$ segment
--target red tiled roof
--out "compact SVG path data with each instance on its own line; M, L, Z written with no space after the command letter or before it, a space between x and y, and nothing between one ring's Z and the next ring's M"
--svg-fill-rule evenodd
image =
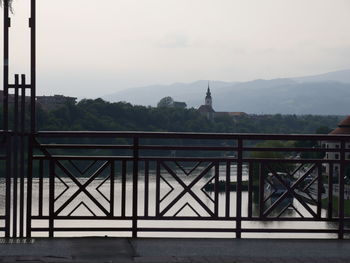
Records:
M332 134L350 134L350 116L348 116L348 117L341 121L338 125L338 127L331 132L329 133Z

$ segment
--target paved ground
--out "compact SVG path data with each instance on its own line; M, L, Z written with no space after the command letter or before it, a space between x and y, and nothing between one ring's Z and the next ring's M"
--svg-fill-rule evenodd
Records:
M139 239L117 238L58 238L54 239L37 239L25 244L12 240L10 245L8 241L0 240L0 262L117 262L140 262L144 263L153 262L160 263L175 262L190 263L212 262L218 263L223 262L227 263L274 262L284 262L288 263L297 262L317 263L326 262L350 262L350 241L326 240L302 240L250 239L239 240L219 239Z

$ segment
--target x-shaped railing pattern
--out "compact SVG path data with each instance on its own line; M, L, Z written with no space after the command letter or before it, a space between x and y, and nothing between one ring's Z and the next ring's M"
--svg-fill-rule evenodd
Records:
M299 194L295 192L300 185L313 171L317 165L318 164L314 164L301 176L290 186L286 182L274 169L272 169L270 165L266 165L268 169L272 174L279 182L281 184L285 187L286 191L282 194L279 197L272 205L265 210L262 216L265 217L269 216L278 206L280 204L289 196L291 196L297 199L300 203L312 216L316 218L318 216L317 215L312 209L304 200ZM305 217L296 209L293 205L293 209L302 217ZM287 205L287 208L283 209L282 212L284 212L288 207ZM280 215L282 214L284 213L280 213Z
M192 181L189 185L186 185L183 181L176 173L173 169L172 169L164 162L160 162L161 166L180 184L183 189L163 210L159 212L159 216L162 217L172 208L173 208L176 203L183 197L188 193L211 217L216 217L215 213L192 191L192 189L215 165L214 161L211 163L197 176ZM189 204L187 203L177 212L174 214L177 215L186 205L188 206ZM199 216L200 214L191 206L189 207ZM195 169L193 169L188 173L184 173L187 175L191 174ZM195 168L199 167L198 166L197 164Z
M80 193L82 193L86 194L93 203L107 216L111 216L111 213L87 190L87 187L106 169L110 164L108 161L104 162L90 177L84 184L80 183L78 179L59 161L55 161L54 164L56 164L65 174L69 178L73 181L78 188L75 192L75 193L70 196L54 213L54 216L58 216ZM78 206L73 209L74 212L81 204L78 205ZM84 206L87 207L87 206L84 202ZM87 209L90 210L92 209ZM96 213L91 213L94 214Z

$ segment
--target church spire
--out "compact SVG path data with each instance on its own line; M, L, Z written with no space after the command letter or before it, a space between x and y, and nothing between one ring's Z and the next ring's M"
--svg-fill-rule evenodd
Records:
M210 88L209 81L208 82L208 87L205 100L205 105L207 105L211 107L212 107L212 100Z

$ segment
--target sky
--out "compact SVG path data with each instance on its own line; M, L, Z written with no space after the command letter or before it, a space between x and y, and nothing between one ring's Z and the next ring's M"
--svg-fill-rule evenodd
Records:
M94 98L127 88L158 84L170 84L176 82L190 82L199 80L246 81L261 78L265 79L311 75L350 68L350 0L98 0L37 0L37 62L38 94L43 95L63 94L72 96ZM29 0L14 0L14 12L12 16L10 62L11 73L27 73L29 69L29 31L27 26L29 14Z

